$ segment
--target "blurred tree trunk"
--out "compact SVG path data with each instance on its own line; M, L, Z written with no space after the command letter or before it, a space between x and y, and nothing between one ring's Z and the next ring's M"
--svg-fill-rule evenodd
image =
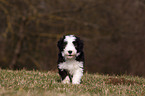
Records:
M14 52L11 63L10 63L9 67L10 69L14 69L14 65L15 66L18 59L18 57L20 54L21 49L22 47L21 48L24 37L24 28L26 19L24 16L21 21L19 22L21 22L20 25L18 36L19 40L17 42Z

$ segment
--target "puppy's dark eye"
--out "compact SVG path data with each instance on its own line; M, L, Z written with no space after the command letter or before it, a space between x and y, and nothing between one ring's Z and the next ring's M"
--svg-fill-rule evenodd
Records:
M77 47L77 42L75 41L73 41L74 46Z
M66 46L67 44L67 42L65 42L64 41L63 46Z

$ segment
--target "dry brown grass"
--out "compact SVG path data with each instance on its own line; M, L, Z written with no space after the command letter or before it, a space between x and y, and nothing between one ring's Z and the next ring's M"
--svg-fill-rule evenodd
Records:
M140 85L142 84L136 81L130 80L125 79L124 77L122 78L115 78L111 77L106 79L105 78L105 83L108 84L118 85L122 84L126 85L124 84L129 84L133 85L138 84L136 85Z

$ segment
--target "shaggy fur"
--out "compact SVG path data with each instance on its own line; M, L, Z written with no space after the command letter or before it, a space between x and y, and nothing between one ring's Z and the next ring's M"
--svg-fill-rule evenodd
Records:
M62 83L68 83L72 82L72 84L80 84L81 80L81 78L83 75L84 58L83 47L83 42L80 40L81 39L73 35L67 35L65 36L59 40L57 45L59 49L58 60L58 66L59 74L61 78Z

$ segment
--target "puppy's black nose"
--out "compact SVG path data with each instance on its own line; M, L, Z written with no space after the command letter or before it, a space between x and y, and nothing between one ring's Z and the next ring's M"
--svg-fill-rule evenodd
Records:
M68 53L71 54L72 52L73 51L69 50Z

